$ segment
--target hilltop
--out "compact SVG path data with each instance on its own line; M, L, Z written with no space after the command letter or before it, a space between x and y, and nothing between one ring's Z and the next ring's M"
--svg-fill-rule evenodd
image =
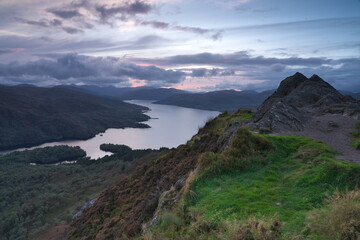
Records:
M321 142L304 137L280 136L285 132L304 132L312 118L318 116L338 116L357 121L359 102L350 97L345 97L316 75L308 79L299 72L283 81L277 91L264 102L253 117L251 110L240 110L233 114L225 113L207 123L191 140L166 154L137 168L133 175L120 181L103 192L93 206L85 210L83 214L74 220L68 234L68 239L235 239L270 239L355 239L360 233L357 227L360 221L360 217L352 213L360 211L358 203L360 199L359 182L360 166L336 159L336 152ZM272 135L260 134L250 131L249 127L260 132L276 132ZM347 129L355 131L355 125Z
M310 79L298 72L294 75L289 77L282 81L279 87L258 109L252 120L256 128L265 128L272 131L295 130L303 130L307 121L313 116L317 116L323 114L338 114L360 120L360 110L359 101L349 96L344 96L329 84L315 74Z
M279 134L303 136L322 141L341 153L340 158L350 161L360 162L359 152L351 146L352 139L350 135L357 121L360 121L360 101L349 96L343 95L329 84L316 75L308 78L300 73L296 73L282 81L279 87L259 108L252 119L248 124L255 129L260 129Z

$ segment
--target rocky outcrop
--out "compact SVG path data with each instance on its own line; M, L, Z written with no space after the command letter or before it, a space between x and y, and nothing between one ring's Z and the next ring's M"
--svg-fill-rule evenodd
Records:
M256 129L268 129L275 132L282 131L302 131L306 122L313 116L329 113L335 113L352 117L356 119L360 119L360 102L349 96L344 96L340 93L328 83L315 74L310 79L300 73L297 73L292 76L288 77L282 81L279 87L258 109L249 125Z

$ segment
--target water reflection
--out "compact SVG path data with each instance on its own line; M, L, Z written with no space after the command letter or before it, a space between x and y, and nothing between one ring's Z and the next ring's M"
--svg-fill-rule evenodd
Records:
M202 127L206 122L208 120L217 116L220 112L194 109L165 105L152 104L151 101L137 100L128 101L128 102L148 107L151 110L145 113L153 118L146 122L151 128L143 129L134 128L118 129L110 128L92 138L87 140L64 141L58 142L47 143L29 149L41 147L60 145L79 146L87 152L87 155L93 159L94 159L110 154L100 150L99 146L103 143L124 144L129 146L134 149L144 149L148 148L157 149L161 147L167 147L172 148L184 143L197 133L199 127Z

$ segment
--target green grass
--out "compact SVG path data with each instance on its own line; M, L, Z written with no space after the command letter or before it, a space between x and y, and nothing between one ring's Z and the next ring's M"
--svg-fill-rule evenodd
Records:
M203 213L205 219L212 219L219 223L228 220L245 220L252 216L263 217L270 217L275 216L280 222L285 223L282 228L283 236L289 236L301 232L305 225L305 217L310 210L323 206L323 202L327 194L332 194L337 188L341 191L354 189L359 180L360 167L353 164L339 161L332 158L335 152L322 143L301 137L277 136L265 136L276 147L276 151L269 152L266 157L268 163L264 166L262 161L256 161L244 170L233 170L229 172L224 172L208 177L202 177L193 183L192 190L196 197L188 198L187 205Z
M351 134L353 137L353 146L358 150L360 150L360 122L358 122L357 124L356 122L355 129L357 131L352 132Z
M253 114L251 110L245 109L239 109L237 112L233 113L224 112L217 117L211 121L207 122L204 128L214 133L223 133L225 129L226 129L230 126L229 125L235 122L241 122L249 120L252 118ZM198 133L201 133L201 129L200 132Z

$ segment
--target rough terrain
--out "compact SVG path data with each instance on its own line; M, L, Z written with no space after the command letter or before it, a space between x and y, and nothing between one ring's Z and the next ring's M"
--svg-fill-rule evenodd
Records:
M304 130L300 131L290 131L280 132L277 134L282 135L305 136L313 139L321 141L325 143L332 148L339 152L338 159L346 160L351 162L355 162L360 165L360 151L355 149L351 144L352 137L350 133L354 131L354 126L357 121L352 118L347 116L343 116L339 114L325 114L327 115L316 116L308 120L304 126Z
M304 136L324 142L339 152L339 159L360 163L360 151L356 150L351 144L352 139L351 134L354 130L356 122L360 121L360 101L349 96L345 96L340 93L333 87L318 76L314 74L310 79L299 73L296 74L283 80L275 93L271 96L259 107L252 120L248 123L252 128L260 130L265 129L279 135L289 135Z

